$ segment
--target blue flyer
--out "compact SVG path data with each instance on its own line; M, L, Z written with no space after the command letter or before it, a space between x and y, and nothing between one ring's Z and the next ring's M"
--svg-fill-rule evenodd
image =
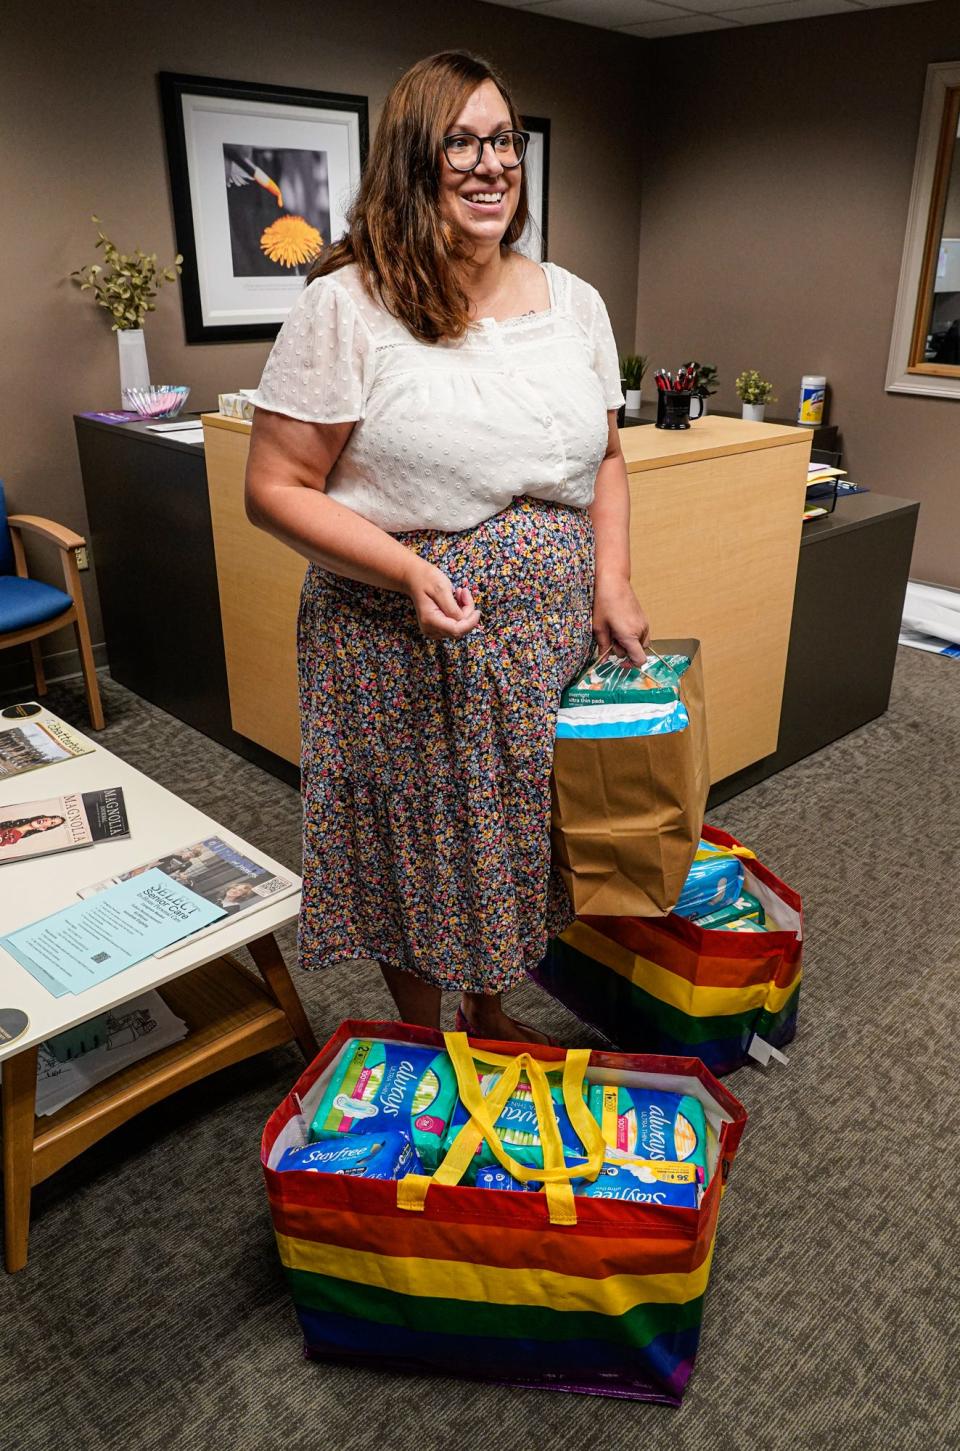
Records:
M0 945L55 997L81 993L227 915L224 909L211 903L154 867L129 880L0 938Z

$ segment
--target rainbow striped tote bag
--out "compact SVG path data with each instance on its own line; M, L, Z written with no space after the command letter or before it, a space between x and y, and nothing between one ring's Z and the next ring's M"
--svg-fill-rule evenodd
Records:
M723 1189L746 1121L744 1107L694 1058L644 1057L487 1042L395 1023L344 1022L267 1122L260 1152L278 1248L310 1358L476 1378L506 1383L679 1404L694 1363ZM286 1146L300 1142L301 1125L316 1109L342 1047L354 1036L446 1048L454 1059L461 1096L471 1116L434 1176L410 1175L396 1182L274 1168ZM545 1167L533 1170L514 1161L496 1136L495 1121L521 1071L531 1085L542 1126L551 1100L548 1082L562 1083L564 1101L595 1173L604 1152L597 1125L582 1105L583 1076L693 1094L705 1105L717 1163L699 1209L574 1196L569 1180L577 1171L565 1165L559 1137L542 1130ZM543 1181L543 1192L499 1191L462 1186L458 1181L483 1138L501 1165L522 1182ZM503 1075L485 1100L480 1093L473 1052L501 1056Z
M542 987L616 1046L628 1051L698 1056L714 1074L725 1075L755 1058L762 1062L792 1040L796 1031L802 968L803 915L800 897L727 832L704 826L703 839L744 857L745 888L759 899L779 930L745 934L704 929L674 913L664 918L582 917L550 945L546 956L533 975Z

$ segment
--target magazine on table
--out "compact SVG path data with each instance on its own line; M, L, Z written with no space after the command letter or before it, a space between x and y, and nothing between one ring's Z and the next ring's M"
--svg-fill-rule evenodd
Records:
M94 1048L64 1062L59 1061L46 1043L39 1045L38 1056L36 1113L41 1116L53 1114L91 1087L139 1060L182 1040L187 1034L187 1025L174 1014L156 991L151 991L109 1010L106 1019L104 1041Z
M284 876L255 861L221 838L214 836L185 846L114 877L99 882L81 890L78 894L83 899L155 867L227 914L215 923L192 934L194 938L204 936L224 925L227 918L246 916L271 902L299 891L299 883L293 875ZM183 944L179 943L156 954L162 956Z
M0 864L74 849L129 836L129 828L122 787L108 788L7 805L0 803Z
M0 779L10 777L48 765L91 753L95 748L93 744L82 739L67 725L33 702L4 707L0 712Z

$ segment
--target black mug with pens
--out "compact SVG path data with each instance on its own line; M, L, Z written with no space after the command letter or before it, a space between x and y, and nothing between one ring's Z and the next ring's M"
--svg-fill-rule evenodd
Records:
M696 364L687 364L678 369L676 376L671 372L660 369L654 377L658 391L658 402L656 427L669 430L689 429L691 421L695 421L703 415L704 403L702 396L693 392L696 378ZM695 398L698 405L698 412L694 416L690 409Z

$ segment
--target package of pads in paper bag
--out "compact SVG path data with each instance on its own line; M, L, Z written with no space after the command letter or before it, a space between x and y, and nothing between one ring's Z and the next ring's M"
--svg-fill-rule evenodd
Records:
M689 1164L702 1171L704 1187L708 1181L707 1122L702 1104L692 1096L628 1085L594 1085L589 1090L589 1108L600 1125L604 1142L617 1154L653 1161Z
M595 656L564 691L560 703L566 707L589 705L676 703L679 679L691 664L688 656L673 654L661 656L650 654L644 666L635 667L623 656L609 654L602 656Z
M440 1161L442 1144L457 1095L456 1074L446 1053L414 1045L353 1038L344 1047L308 1132L311 1141L334 1138L344 1134L381 1134L387 1129L398 1129L408 1135L426 1171L433 1172Z
M692 865L675 909L677 915L687 918L698 918L734 903L743 894L744 878L742 861L725 847L718 846L701 839Z
M415 1151L406 1134L398 1131L387 1131L342 1136L337 1140L325 1139L297 1148L287 1148L278 1162L277 1169L281 1171L295 1170L327 1173L378 1180L394 1180L402 1178L407 1174L420 1172L420 1165Z
M644 736L685 730L690 721L680 696L680 679L690 665L690 657L682 655L651 656L642 667L635 667L622 657L609 655L594 659L565 689L561 698L556 730L557 739L601 739Z

